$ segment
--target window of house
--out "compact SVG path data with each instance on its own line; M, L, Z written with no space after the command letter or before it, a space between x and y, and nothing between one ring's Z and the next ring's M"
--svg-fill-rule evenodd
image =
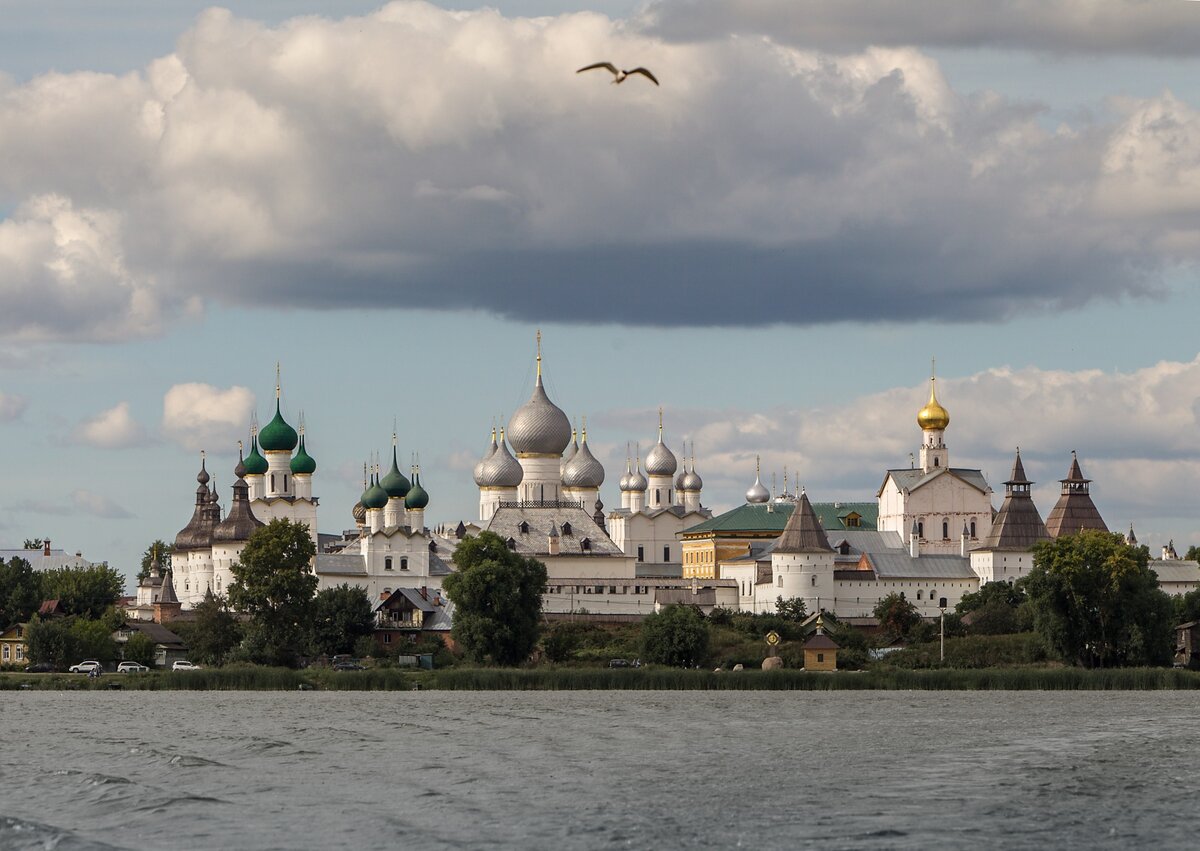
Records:
M506 541L506 545L509 550L516 551L516 541L511 537Z
M940 464L940 459L939 459L935 457L934 462L934 466L939 468Z
M923 521L918 521L918 538L924 539Z
M581 549L585 551L590 551L591 547L591 543L590 538L585 537L580 543Z
M811 577L811 585L815 587L817 583L817 578L815 575Z
M406 571L409 569L408 557L402 557L400 564L400 569Z
M656 504L660 502L661 502L660 491L660 489L656 488L655 491L655 500Z
M917 600L921 600L922 598L922 591L918 589L917 594Z
M392 637L390 633L384 633L383 640L385 644L390 644Z
M393 560L391 556L385 557L384 564L384 568L387 572L393 570Z
M529 531L529 525L526 521L522 521L519 525L519 531L523 534L527 534Z
M942 536L944 540L949 539L949 528L948 521L943 521L942 528Z
M271 474L270 482L270 486L272 491L276 490L275 489L275 474Z
M783 588L783 577L778 575L777 580L777 587Z
M638 545L637 552L637 562L644 562L644 547Z
M974 518L970 522L970 536L972 539L976 538L976 522Z
M283 480L283 488L285 492L288 490L288 475L284 473Z
M3 645L2 652L2 658L5 662L9 661L10 657L10 645L7 643Z
M569 522L563 522L561 529L561 535L572 535L572 528Z
M669 545L663 547L663 561L670 561L670 549Z
M824 660L824 658L823 653L817 653L817 662L821 664Z

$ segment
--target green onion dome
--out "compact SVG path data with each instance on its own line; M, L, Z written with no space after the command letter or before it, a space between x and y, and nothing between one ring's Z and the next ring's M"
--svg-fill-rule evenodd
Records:
M286 451L290 452L296 448L298 440L298 433L282 418L278 399L274 418L259 432L259 444L264 451Z
M256 433L252 433L251 450L244 460L244 464L246 475L264 475L268 470L268 463L264 457L260 454L258 444Z
M428 505L429 499L429 495L421 485L419 472L413 472L413 483L405 499L405 505L406 509L423 509Z
M411 485L409 481L399 470L397 463L395 446L393 446L393 459L391 468L379 483L389 498L404 498L410 490Z
M372 484L363 495L362 500L363 505L368 509L380 509L386 506L388 499L387 493L376 480Z
M290 464L290 469L293 474L305 474L310 475L314 473L316 469L316 461L306 452L304 436L302 434L299 439L299 448L297 452L293 457Z

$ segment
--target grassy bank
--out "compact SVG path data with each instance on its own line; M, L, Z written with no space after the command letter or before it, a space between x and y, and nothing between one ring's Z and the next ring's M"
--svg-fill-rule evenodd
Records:
M312 669L297 671L274 668L235 667L189 672L155 672L137 675L108 675L94 680L76 675L0 674L0 689L77 690L106 690L117 686L122 690L411 690L415 688L438 690L771 690L1147 690L1200 689L1200 672L1151 668L1099 670L1060 668L1001 668L962 670L924 670L886 669L828 674L794 670L723 672L653 668L608 670L591 668L487 669L456 668L427 672L386 669L345 672Z

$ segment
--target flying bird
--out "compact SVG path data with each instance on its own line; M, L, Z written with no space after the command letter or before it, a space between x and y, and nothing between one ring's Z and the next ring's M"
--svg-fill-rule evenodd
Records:
M629 70L621 70L616 67L610 62L598 62L578 69L576 73L581 73L585 71L597 69L605 69L612 73L614 77L613 84L619 84L632 75L639 74L644 76L658 86L659 82L653 74L647 69L643 67L639 67Z

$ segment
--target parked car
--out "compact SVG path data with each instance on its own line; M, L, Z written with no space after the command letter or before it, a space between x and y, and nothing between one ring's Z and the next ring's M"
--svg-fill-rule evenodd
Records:
M611 659L609 663L609 668L622 668L631 667L632 664L629 660L617 658L618 659Z
M83 673L90 674L103 672L103 666L98 661L88 660L69 667L69 672L74 673Z
M202 667L186 660L178 660L173 663L172 667L172 671L185 671L200 670Z
M117 673L137 673L150 671L148 667L134 661L124 661L118 664L117 669Z
M26 673L49 673L54 671L54 668L51 664L42 662L29 665L24 669Z
M333 665L333 669L336 671L356 671L365 670L364 666L356 662L350 661L342 661Z

